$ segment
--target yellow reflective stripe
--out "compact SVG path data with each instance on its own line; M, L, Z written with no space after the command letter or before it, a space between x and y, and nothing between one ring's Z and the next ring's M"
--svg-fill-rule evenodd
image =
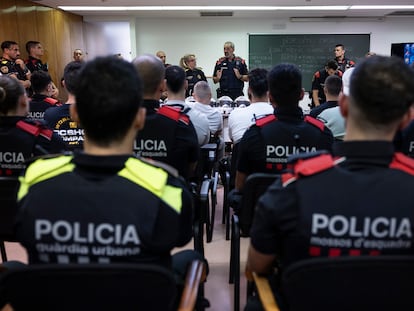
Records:
M137 159L130 158L125 162L125 167L117 174L137 184L152 193L158 197L172 208L179 214L181 212L182 204L181 197L182 193L182 189L173 186L167 185L168 174L162 169L147 164Z
M29 190L29 188L35 184L67 172L73 171L75 165L71 161L73 156L58 156L60 157L52 158L38 159L28 167L24 176L19 177L20 185L18 196L19 201L26 195Z

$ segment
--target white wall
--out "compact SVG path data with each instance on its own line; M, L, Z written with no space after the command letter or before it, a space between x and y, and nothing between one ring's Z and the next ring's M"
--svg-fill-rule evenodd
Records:
M132 58L145 53L153 54L158 50L165 50L167 57L167 63L178 64L180 58L187 53L194 53L197 57L197 66L202 67L207 77L211 76L217 59L223 56L223 45L225 41L233 41L236 47L235 53L248 61L248 33L277 34L329 34L336 33L340 34L355 33L371 33L371 45L370 50L379 54L390 55L391 43L402 42L414 42L414 18L393 18L387 17L384 21L368 22L291 22L287 19L265 19L209 18L184 19L180 20L174 19L125 19L130 25L129 31L117 31L114 44L128 41L131 45L130 49ZM99 46L100 52L104 48L100 46L99 41L109 42L106 38L101 38L95 33L86 37L89 42L88 46ZM106 23L110 24L119 19L106 17L98 19L102 28ZM113 45L106 47L110 53L115 53ZM96 20L89 20L97 25ZM102 36L108 36L103 31Z

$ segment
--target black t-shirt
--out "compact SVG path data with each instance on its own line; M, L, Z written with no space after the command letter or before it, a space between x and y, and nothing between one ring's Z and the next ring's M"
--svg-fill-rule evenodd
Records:
M235 89L243 89L245 83L237 78L234 72L234 69L238 69L241 75L247 75L248 71L247 66L245 60L237 56L231 59L224 57L220 58L216 63L213 74L215 78L217 75L217 71L222 69L222 75L220 81L220 88L224 90Z
M386 142L342 142L334 145L334 153L337 158L332 159L329 154L300 163L302 167L295 175L284 175L269 187L266 193L259 200L250 234L252 245L261 253L276 255L280 258L282 265L286 266L296 261L312 257L325 257L371 255L405 255L414 253L413 233L414 215L412 211L412 203L414 199L414 161L401 154L394 154L393 144Z
M0 117L0 176L18 176L25 168L28 162L33 157L51 153L61 153L64 149L64 144L60 138L49 129L43 125L30 120L27 120L23 117Z
M331 150L333 141L333 137L331 131L323 125L323 123L309 116L304 118L301 108L297 107L282 108L278 106L274 113L274 120L269 122L262 126L254 125L247 130L241 140L238 146L238 155L237 170L248 175L256 172L279 173L283 172L288 166L287 160L289 156L299 153L308 152L313 152L319 150Z
M153 159L170 165L178 170L179 174L187 179L190 175L189 168L191 163L197 162L199 155L199 148L197 136L194 127L188 117L183 113L168 106L165 106L161 109L166 109L167 114L162 114L158 113L159 101L144 100L144 105L147 111L145 126L138 134L134 146L134 152L136 156ZM171 117L166 115L171 111Z
M186 91L186 95L185 96L187 97L194 94L193 93L194 86L197 82L202 81L207 81L207 80L203 71L197 68L191 69L189 69L189 68L185 70L186 76L186 78L188 82L188 87Z
M46 110L52 107L60 105L59 101L45 95L39 94L34 94L31 99L29 105L29 113L28 117L31 119L41 121L45 120L44 119L44 114Z
M43 64L41 60L33 57L32 56L28 56L30 57L25 61L26 66L32 73L35 71L43 71L47 72L48 70L48 66L47 64Z
M128 155L120 156L94 156L77 152L72 156L62 156L36 162L29 166L22 182L19 199L20 213L17 220L16 231L17 240L27 249L30 263L73 263L146 262L158 263L170 267L170 251L175 247L183 246L192 239L192 212L191 195L186 189L184 182L158 167Z
M71 119L70 114L70 104L65 104L58 107L53 107L46 110L44 116L44 120L47 125L54 130L54 132L58 134L66 144L66 150L71 151L83 148L84 135L84 131L82 127L76 122Z

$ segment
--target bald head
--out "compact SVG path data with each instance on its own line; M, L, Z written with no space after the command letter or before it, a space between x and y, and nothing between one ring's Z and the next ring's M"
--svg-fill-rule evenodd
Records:
M134 66L140 75L143 81L144 91L144 99L149 99L154 98L159 99L164 86L165 72L165 68L161 60L157 57L153 55L149 54L145 54L134 59L132 62Z

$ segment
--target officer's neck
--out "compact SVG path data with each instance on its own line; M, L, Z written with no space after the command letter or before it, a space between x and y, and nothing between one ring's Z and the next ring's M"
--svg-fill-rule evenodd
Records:
M133 154L133 143L137 132L132 133L132 132L125 136L122 140L112 142L107 146L102 146L89 139L86 134L85 136L83 148L85 153L90 155L101 156L105 156L124 155Z

